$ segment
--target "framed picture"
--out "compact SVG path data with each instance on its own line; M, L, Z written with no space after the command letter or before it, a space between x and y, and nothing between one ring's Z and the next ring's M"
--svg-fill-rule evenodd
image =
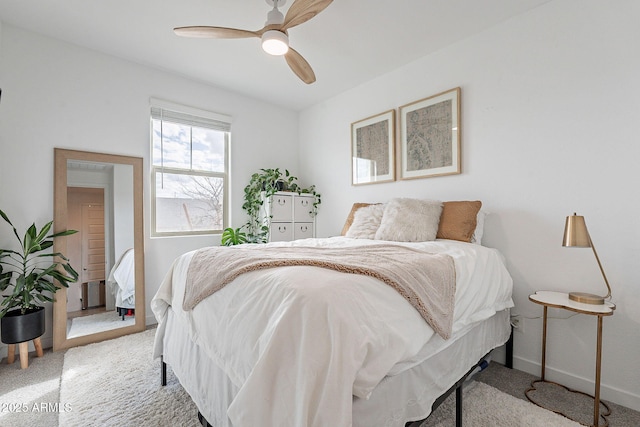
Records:
M461 173L460 105L460 88L456 88L400 107L400 119L401 179L410 179L455 174Z
M352 184L356 185L395 181L395 110L391 110L351 124L352 142Z

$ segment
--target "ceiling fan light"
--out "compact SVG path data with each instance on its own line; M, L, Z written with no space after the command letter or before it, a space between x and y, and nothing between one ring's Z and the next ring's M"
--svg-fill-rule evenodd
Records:
M283 55L287 53L289 49L289 43L288 36L284 33L280 31L274 30L270 30L265 32L262 36L262 47L265 52L269 54L278 56Z

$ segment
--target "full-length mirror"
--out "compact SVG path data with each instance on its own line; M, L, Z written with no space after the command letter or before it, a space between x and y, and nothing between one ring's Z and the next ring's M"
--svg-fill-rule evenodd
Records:
M144 267L142 193L142 158L62 149L55 148L54 202L54 231L73 229L79 233L55 240L54 251L65 254L79 274L79 281L70 285L68 289L62 288L55 294L54 313L54 350L58 350L108 339L144 330L145 324Z

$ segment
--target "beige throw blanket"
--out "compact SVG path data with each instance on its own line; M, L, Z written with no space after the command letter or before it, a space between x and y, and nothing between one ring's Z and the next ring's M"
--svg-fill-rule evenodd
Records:
M406 299L441 337L448 339L452 330L455 293L455 268L453 259L449 255L429 253L407 247L392 245L372 245L345 248L293 247L282 247L254 245L242 245L229 247L212 247L201 249L194 254L188 269L183 309L192 310L197 304L223 287L241 274L256 270L287 266L313 266L330 269L346 273L366 275L380 280L392 287Z

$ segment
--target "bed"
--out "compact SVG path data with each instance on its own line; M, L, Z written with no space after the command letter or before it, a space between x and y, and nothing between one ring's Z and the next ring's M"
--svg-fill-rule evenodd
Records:
M113 294L115 299L115 306L119 316L124 320L126 315L134 315L135 311L135 270L134 251L132 247L122 254L110 272L107 282L109 288Z
M281 266L270 259L271 267L242 272L211 294L198 293L194 307L186 303L194 285L194 275L189 266L204 250L188 252L176 260L150 305L158 321L154 354L170 366L208 424L215 426L403 426L408 422L426 418L439 397L456 385L487 353L506 342L510 335L509 310L513 305L511 298L512 282L499 251L469 242L436 237L435 231L430 239L410 242L377 238L373 235L349 235L267 244L258 249L273 252L308 251L373 254L377 251L397 251L401 258L418 251L450 260L455 273L452 312L444 327L438 321L427 323L425 316L411 301L375 274L355 274L314 264ZM214 252L233 251L238 248L216 248ZM436 229L442 212L442 204L436 219ZM390 202L381 208L388 214ZM478 222L474 216L472 234ZM385 224L376 223L376 232Z

